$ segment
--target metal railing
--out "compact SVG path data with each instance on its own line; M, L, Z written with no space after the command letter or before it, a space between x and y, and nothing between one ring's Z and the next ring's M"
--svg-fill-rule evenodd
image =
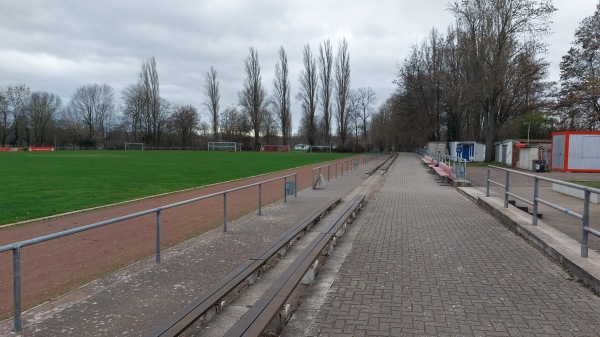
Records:
M572 216L582 221L581 253L580 257L588 258L588 243L589 233L590 233L600 238L600 231L589 227L590 223L590 197L591 193L595 193L600 194L600 189L597 189L576 184L517 171L491 165L487 168L486 189L486 197L490 197L490 183L498 186L504 188L503 196L504 198L504 208L508 208L509 202L509 196L521 201L532 206L532 225L537 226L538 214L538 208L540 203L561 212ZM574 211L548 201L539 197L539 181L548 182L580 190L584 192L583 207L583 215ZM533 195L533 201L521 196L510 191L510 173L524 176L534 178ZM492 169L505 171L505 179L504 183L495 181L490 178Z
M297 197L297 172L283 176L215 193L178 202L155 208L91 224L38 237L5 245L0 247L0 253L11 251L13 252L13 292L14 296L13 311L13 326L16 331L20 331L22 327L21 314L22 310L21 303L21 248L93 229L135 218L154 213L156 214L156 264L160 263L161 259L161 212L164 210L219 196L223 195L223 231L227 232L227 194L252 187L258 186L258 215L262 215L262 185L268 183L280 180L283 180L284 203L287 202L288 186L287 179L293 176L295 185L294 192L294 196Z
M452 171L454 178L458 178L460 179L467 180L467 160L460 157L456 157L439 153L430 153L423 149L414 149L414 152L422 156L428 156L435 159L439 162L444 162L453 169Z
M357 168L360 161L362 158L362 165L366 165L371 159L371 155L364 155L366 156L353 157L337 162L313 168L312 171L312 190L316 189L317 184L317 180L315 178L315 173L318 172L317 179L322 179L326 178L322 176L324 169L327 169L327 181L329 182L331 178L331 168L335 166L335 174L334 178L337 179L339 170L337 165L341 165L341 175L344 176L344 163L346 167L345 173L349 172L351 163L354 162L353 170Z

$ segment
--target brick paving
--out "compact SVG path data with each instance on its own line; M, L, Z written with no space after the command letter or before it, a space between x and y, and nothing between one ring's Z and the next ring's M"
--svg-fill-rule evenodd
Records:
M333 336L600 336L600 298L574 280L569 274L450 186L441 186L432 175L428 173L414 154L401 154L386 176L386 180L377 196L367 204L364 212L356 222L360 229L350 251L334 281L318 314L311 335Z

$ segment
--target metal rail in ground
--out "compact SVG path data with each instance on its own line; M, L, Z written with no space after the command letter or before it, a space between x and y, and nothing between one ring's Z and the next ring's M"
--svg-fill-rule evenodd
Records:
M229 295L252 283L252 279L258 277L264 266L269 264L282 250L286 250L296 239L318 222L332 209L340 202L341 198L335 198L327 203L320 209L303 219L293 228L281 236L262 252L255 257L247 260L236 269L224 277L199 297L178 312L160 325L156 327L146 335L147 337L168 336L176 336L180 335L190 328L195 323L209 320L216 312L220 310L224 299Z
M225 335L226 337L243 336L258 336L262 335L272 322L284 308L287 300L305 275L314 265L316 260L328 246L333 243L336 233L344 227L348 221L350 221L356 216L356 212L360 210L364 204L365 199L365 195L358 195L342 210L333 219L305 249L300 254L281 276L277 279L259 300L234 325Z

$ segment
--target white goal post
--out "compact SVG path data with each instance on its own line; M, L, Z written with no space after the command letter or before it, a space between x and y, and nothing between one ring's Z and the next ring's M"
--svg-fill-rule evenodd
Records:
M144 150L144 143L125 143L124 149L127 150Z
M225 151L240 151L240 149L237 143L235 142L208 142L208 151L214 151L218 150Z
M309 147L309 151L310 153L317 152L324 152L331 153L332 149L332 146L311 146Z

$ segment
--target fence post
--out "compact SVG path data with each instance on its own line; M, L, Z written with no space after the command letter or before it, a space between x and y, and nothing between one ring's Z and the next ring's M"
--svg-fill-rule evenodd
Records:
M486 197L489 197L490 195L490 170L491 170L488 166L487 171L486 188Z
M158 209L156 213L156 263L160 265L161 259L161 249L160 245L161 239L161 209Z
M284 183L283 185L284 189L283 187L284 193L284 203L288 202L287 201L287 177L284 177Z
M586 188L584 198L584 207L582 223L582 229L581 252L581 257L588 258L588 238L589 234L587 230L589 227L589 208L590 198L591 192Z
M319 167L319 171L318 178L317 178L321 184L322 174L322 169L323 168Z
M316 188L316 186L314 177L314 173L315 171L313 167L312 172L312 182L311 180L312 189L315 190Z
M22 329L21 314L21 287L20 264L20 246L13 248L13 281L14 303L13 313L14 319L13 326L14 324L14 330L19 331Z
M258 208L258 215L262 215L261 204L262 206L262 184L259 184L258 187L259 187L258 192L258 203L259 201Z
M509 188L509 172L507 169L506 174L506 180L504 198L504 208L508 208L508 204L509 194L508 196Z
M295 196L297 199L297 193L299 186L298 188L297 177L297 173L295 173L294 176L295 188L294 193L295 191Z
M538 211L538 201L537 201L539 193L539 178L536 176L534 179L534 189L533 204L532 217L533 215L532 221L532 225L537 226L537 221L538 215L537 217Z
M338 164L336 161L335 166L335 177L337 180L338 172Z
M223 195L223 222L223 232L227 232L227 192L224 192Z
M463 174L463 178L466 182L467 178L467 160L465 159L463 163L464 167Z
M327 179L328 183L330 180L330 166L332 165L328 165L327 168L328 169L327 172L328 170L327 174L328 178Z

